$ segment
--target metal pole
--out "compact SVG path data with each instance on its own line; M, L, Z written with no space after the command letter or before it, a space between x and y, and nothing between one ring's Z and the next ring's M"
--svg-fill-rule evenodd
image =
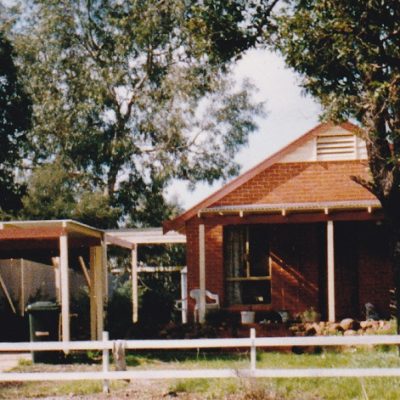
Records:
M108 342L109 338L109 333L103 330L102 335L103 346L102 355L102 369L103 373L105 373L109 372L109 351L106 347L106 342ZM105 379L103 381L103 393L108 393L110 392L109 385L109 380Z

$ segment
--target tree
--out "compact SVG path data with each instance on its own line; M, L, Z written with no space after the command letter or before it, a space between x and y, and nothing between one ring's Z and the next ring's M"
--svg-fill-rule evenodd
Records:
M395 284L397 291L397 303L400 304L400 116L400 9L398 0L367 1L323 0L293 0L276 19L275 32L269 39L283 54L288 65L301 74L303 87L322 102L328 117L336 119L353 118L361 124L360 134L366 139L371 175L371 180L367 181L354 176L356 181L375 195L380 201L392 234L393 242L393 260ZM398 322L400 316L400 305L397 311Z
M29 179L26 190L26 194L22 197L23 208L20 213L21 218L38 219L38 220L49 219L75 219L87 224L100 228L113 228L121 213L119 209L110 206L108 197L104 193L87 189L89 186L84 180L85 176L74 177L68 172L69 168L58 161L36 167L32 172Z
M252 2L250 7L238 0L230 2L217 1L153 0L145 1L79 0L67 1L33 0L26 3L30 9L22 13L24 20L15 27L14 34L27 84L34 102L34 134L36 147L34 163L47 162L57 155L70 169L71 176L90 175L93 191L102 191L113 207L121 207L125 216L147 207L142 193L151 193L153 198L160 197L173 179L183 179L191 183L227 178L239 172L234 156L240 147L247 143L248 135L255 130L254 115L261 115L261 106L251 102L248 85L243 89L237 89L228 77L231 63L242 51L255 43L271 10L270 2Z
M20 82L19 71L14 62L14 54L12 46L4 35L0 30L0 214L8 213L18 210L21 206L20 198L23 193L23 185L17 182L17 168L21 166L22 160L27 150L27 130L30 126L31 108L31 103Z

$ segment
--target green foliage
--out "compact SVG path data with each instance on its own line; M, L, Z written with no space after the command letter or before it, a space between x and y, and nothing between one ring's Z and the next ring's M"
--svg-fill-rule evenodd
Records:
M55 2L48 0L31 0L24 3L12 33L27 87L33 99L34 125L31 133L36 151L32 163L53 163L56 158L65 166L73 185L84 185L79 177L86 176L87 203L92 202L90 193L101 193L111 208L120 210L119 221L130 221L134 226L158 224L177 210L163 199L167 187L175 179L182 179L194 185L197 181L213 182L236 175L239 169L233 155L247 142L249 134L257 128L253 117L262 114L262 105L253 103L250 84L240 90L229 78L231 63L240 53L254 44L270 11L269 2L245 4L241 1L224 2L173 0L162 2L154 0L141 2L98 0L87 2L79 0ZM95 214L87 210L76 217L92 220ZM50 205L49 216L53 215L57 205Z
M321 101L326 110L326 116L335 119L354 118L362 124L369 154L369 164L372 175L371 182L355 179L379 198L390 220L400 222L400 213L397 206L400 196L400 172L398 160L400 155L400 50L400 9L397 1L387 0L380 2L321 0L313 1L293 0L276 19L276 35L271 36L270 41L283 54L288 65L301 75L304 88Z
M71 316L71 334L72 340L90 340L90 300L89 291L87 287L83 287L85 288L80 288L77 292L73 293L71 300L70 308Z
M377 197L381 203L391 234L396 300L400 305L400 201L400 9L398 0L369 1L323 0L290 0L276 20L276 34L271 36L269 42L283 54L288 65L301 75L304 88L319 99L326 110L326 117L336 119L352 118L361 123L363 130L358 133L366 140L371 178L353 177L354 181L362 185ZM400 307L396 317L400 320Z
M84 189L86 185L84 181L85 177L76 178L59 161L51 164L46 164L34 170L27 186L27 192L22 200L24 207L21 213L22 217L33 219L75 219L93 226L104 228L108 228L115 227L117 221L120 216L120 210L110 205L108 197L98 191L90 191Z
M21 83L20 71L16 66L14 61L15 57L14 51L12 46L3 33L0 27L0 212L2 218L7 218L7 212L17 211L21 206L20 200L24 187L17 180L18 167L21 167L22 159L27 153L27 130L29 129L31 120L31 103Z
M126 338L132 327L132 287L131 282L128 278L123 281L119 282L110 299L107 306L107 319L106 326L111 339L117 339Z

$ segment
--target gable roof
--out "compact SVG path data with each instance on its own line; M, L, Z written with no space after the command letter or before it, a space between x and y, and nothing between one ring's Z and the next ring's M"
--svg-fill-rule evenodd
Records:
M165 221L163 225L164 231L175 230L181 230L185 222L198 214L200 210L202 210L212 205L238 188L268 168L282 160L287 155L308 141L329 129L338 126L359 136L361 130L359 127L349 122L345 122L339 125L329 122L327 123L322 123L313 128L291 143L279 151L231 181L226 184L221 188L185 212L174 219L169 221Z

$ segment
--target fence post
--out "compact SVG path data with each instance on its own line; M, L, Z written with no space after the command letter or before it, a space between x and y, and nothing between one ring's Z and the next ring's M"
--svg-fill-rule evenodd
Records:
M256 346L255 344L256 332L255 328L251 328L250 331L251 346L250 353L250 369L252 372L256 370Z
M107 373L109 370L109 351L107 347L106 349L106 345L109 339L109 333L105 331L103 331L102 336L103 345L102 356L102 369L103 373ZM103 383L103 393L108 393L110 392L109 385L109 380L104 378Z

